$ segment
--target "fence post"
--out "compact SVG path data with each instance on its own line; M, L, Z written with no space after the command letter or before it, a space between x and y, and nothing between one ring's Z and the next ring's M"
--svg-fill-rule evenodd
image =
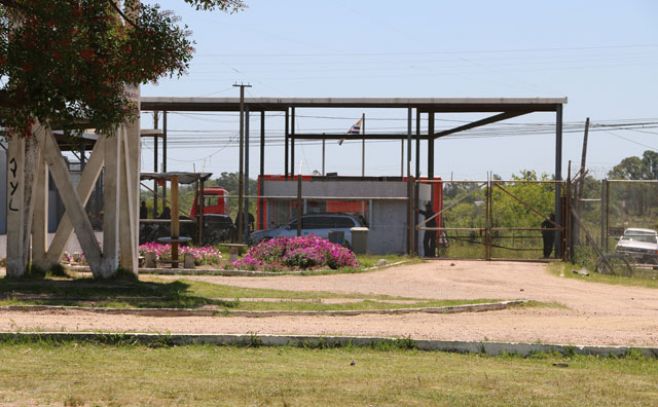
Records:
M573 261L573 248L572 225L571 208L572 204L571 199L571 162L569 162L568 175L565 187L566 188L565 211L565 221L564 219L565 227L565 251L563 254L563 261Z
M487 260L491 260L491 228L492 224L491 220L493 212L493 184L488 175L487 178L487 191L485 195L486 201L485 209L484 230L484 258Z
M297 226L296 235L301 237L302 233L302 226L303 208L302 185L302 175L300 170L297 179Z
M600 245L603 251L607 253L608 251L608 241L607 237L608 231L608 214L609 184L607 179L602 180L601 195L601 220L600 241Z

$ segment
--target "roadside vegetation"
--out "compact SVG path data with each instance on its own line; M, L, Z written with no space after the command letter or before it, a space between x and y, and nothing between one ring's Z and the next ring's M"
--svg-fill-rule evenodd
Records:
M413 263L421 260L413 257L398 255L357 255L344 247L314 236L304 236L289 238L278 238L263 242L245 251L241 252L236 260L231 260L231 256L227 256L228 247L221 245L200 247L184 246L180 248L181 256L188 252L194 256L195 264L203 269L241 269L245 270L275 272L284 274L290 272L300 272L305 275L340 273L353 273L365 271L374 267L382 267L403 262ZM143 257L149 252L154 254L158 262L168 263L171 259L171 246L167 244L151 243L140 244L140 253Z
M156 405L161 406L282 405L362 406L366 405L447 406L655 406L658 402L658 371L655 360L642 357L604 358L578 356L538 355L533 357L465 355L404 349L366 348L310 349L286 347L254 347L248 348L211 346L151 347L132 345L100 345L85 343L4 343L0 348L0 405L60 405L69 406Z
M183 279L174 281L155 278L143 277L141 281L129 282L100 283L90 278L52 278L44 280L24 281L0 280L0 306L17 305L48 305L117 308L173 308L210 309L215 310L220 314L224 311L323 311L422 308L484 303L500 301L489 299L463 300L430 300L380 295L348 294L314 291L292 291L264 289L243 288Z

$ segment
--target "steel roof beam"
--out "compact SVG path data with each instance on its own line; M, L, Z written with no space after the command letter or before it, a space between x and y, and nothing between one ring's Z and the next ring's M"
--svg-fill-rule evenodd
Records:
M497 122L524 115L533 112L533 110L529 110L525 111L517 111L505 112L476 121L460 126L447 130L445 130L434 133L434 139L447 136L456 133L468 130Z

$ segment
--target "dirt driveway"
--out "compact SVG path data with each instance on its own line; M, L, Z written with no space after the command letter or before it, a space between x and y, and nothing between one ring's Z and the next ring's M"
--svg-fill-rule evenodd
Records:
M559 304L563 307L517 309L482 313L445 315L417 314L398 316L387 315L346 317L292 317L254 318L225 317L205 318L161 318L126 316L105 316L80 312L59 314L0 312L0 331L34 330L81 331L94 330L132 332L246 333L275 334L362 335L405 337L423 339L537 342L582 345L617 345L658 346L658 289L591 283L557 277L547 272L545 264L504 262L460 261L432 261L420 264L392 268L370 273L316 276L246 277L190 277L208 282L246 287L382 294L426 298L449 299L482 298L501 299L523 298Z

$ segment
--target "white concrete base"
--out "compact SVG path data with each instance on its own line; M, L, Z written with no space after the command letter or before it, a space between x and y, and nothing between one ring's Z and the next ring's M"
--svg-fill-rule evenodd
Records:
M612 356L621 357L632 352L638 352L646 357L658 358L658 348L644 347L609 346L587 346L556 344L480 342L425 340L417 340L406 338L374 337L273 335L191 334L123 333L119 334L105 333L30 332L20 332L14 333L0 333L0 342L21 340L70 341L92 342L110 344L152 344L174 346L199 344L229 346L286 346L316 348L327 348L351 346L359 346L370 347L378 345L388 345L392 347L415 349L429 351L484 354L489 355L513 354L521 356L527 356L538 353L559 353L565 355L592 355L604 357Z

